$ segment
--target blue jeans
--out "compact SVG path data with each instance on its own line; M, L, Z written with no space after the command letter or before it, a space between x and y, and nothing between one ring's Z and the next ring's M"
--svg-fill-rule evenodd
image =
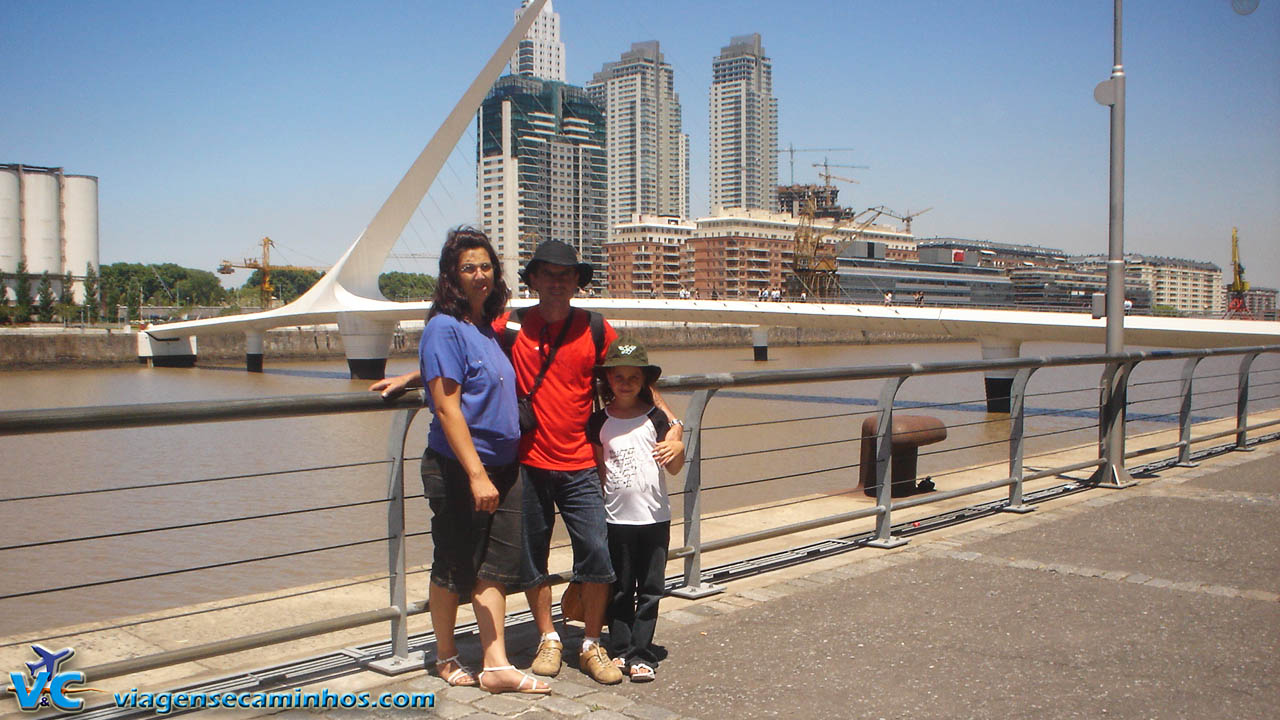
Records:
M555 508L559 509L570 537L573 550L573 581L591 583L612 583L615 579L608 548L606 518L601 487L596 468L573 471L554 471L521 465L524 481L523 499L525 559L520 586L511 589L529 589L545 584L548 578L548 557L555 520Z

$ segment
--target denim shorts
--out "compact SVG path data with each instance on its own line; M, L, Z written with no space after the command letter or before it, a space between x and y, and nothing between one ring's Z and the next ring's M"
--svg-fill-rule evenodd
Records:
M595 467L576 471L553 471L522 465L525 561L520 589L527 589L544 584L548 577L548 555L555 522L555 509L559 509L570 537L573 550L573 580L577 582L598 583L612 583L615 579L608 550L606 517L600 481Z
M494 513L475 512L468 478L458 461L428 449L422 461L422 475L428 501L432 511L431 530L434 549L430 578L433 583L458 594L464 600L471 596L477 578L517 588L523 575L524 560L523 545L522 484L517 464L485 468L499 493L499 506Z

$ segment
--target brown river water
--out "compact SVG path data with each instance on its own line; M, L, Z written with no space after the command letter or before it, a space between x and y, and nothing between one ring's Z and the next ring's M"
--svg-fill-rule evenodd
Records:
M0 636L29 636L39 630L385 571L385 544L374 542L215 569L39 594L40 590L364 541L385 536L386 453L392 413L359 414L0 438L0 595L24 595L0 599ZM713 397L705 418L704 514L819 493L848 492L856 482L859 424L879 395L881 380L725 389ZM0 410L363 391L368 382L349 380L344 361L289 363L268 360L264 374L250 374L232 365L176 369L126 368L0 372ZM981 374L911 378L899 393L899 408L939 416L952 428L942 452L921 457L921 474L1007 458L1007 419L984 412ZM653 351L650 357L667 375L981 359L977 344L772 347L769 363L753 362L751 348ZM1058 432L1029 442L1029 452L1094 441L1099 367L1041 370L1032 381L1029 408L1061 411L1028 419L1028 433ZM1134 380L1132 431L1170 427L1173 399L1181 369L1181 361L1140 365ZM1236 358L1202 362L1197 385L1197 417L1232 416L1234 398ZM144 534L16 548L12 546L189 523L366 502L362 505ZM1097 346L1026 343L1023 356L1101 352ZM430 525L425 502L411 496L407 509L409 531L425 532ZM408 455L421 455L429 416L423 411L410 429ZM429 563L430 539L422 535L409 540L410 565ZM407 491L418 497L417 463L406 465ZM669 391L667 401L682 414L691 395ZM392 359L388 373L410 370L413 360ZM1279 359L1263 356L1254 368L1276 368ZM177 480L202 482L166 487L144 487ZM138 489L85 493L124 486L145 486ZM928 403L949 403L943 408L920 408ZM16 500L57 493L79 494ZM736 485L781 476L795 477Z

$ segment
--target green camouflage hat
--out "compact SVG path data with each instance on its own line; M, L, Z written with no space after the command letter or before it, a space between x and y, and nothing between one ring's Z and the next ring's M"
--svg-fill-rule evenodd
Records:
M605 357L600 367L604 368L615 367L637 367L645 369L647 380L652 382L661 376L661 367L649 363L646 350L642 344L627 338L618 338L609 345Z

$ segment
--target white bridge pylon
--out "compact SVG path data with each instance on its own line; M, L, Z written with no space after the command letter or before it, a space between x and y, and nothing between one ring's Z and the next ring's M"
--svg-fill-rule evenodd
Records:
M525 11L360 236L314 286L296 300L282 307L253 314L167 324L146 330L138 336L139 356L161 366L188 366L194 364L197 350L196 336L244 331L246 338L246 363L249 370L261 370L264 331L277 327L337 322L353 378L382 378L395 323L409 311L412 317L423 318L426 305L389 302L380 292L377 281L389 253L496 80L548 0L535 0Z

